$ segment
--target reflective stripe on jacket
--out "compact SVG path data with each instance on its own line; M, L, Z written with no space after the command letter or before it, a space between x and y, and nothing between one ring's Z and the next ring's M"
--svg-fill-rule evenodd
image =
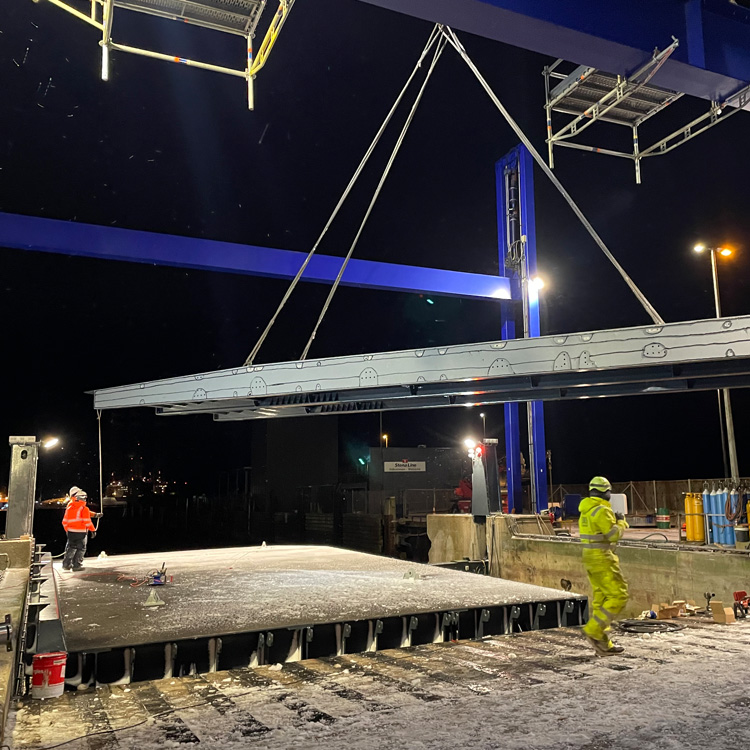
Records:
M583 560L585 564L592 564L601 563L606 565L617 560L613 551L616 544L622 536L624 529L628 528L627 522L623 520L618 521L608 501L602 498L588 497L583 499L579 505L579 529L581 542L583 549Z
M94 512L89 510L85 502L72 499L66 508L62 524L66 531L81 532L92 531L96 530L90 518L95 515Z

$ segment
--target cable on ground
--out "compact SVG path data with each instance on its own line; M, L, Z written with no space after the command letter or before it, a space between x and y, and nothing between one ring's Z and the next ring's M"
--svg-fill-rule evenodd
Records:
M618 622L617 627L622 631L626 633L656 633L675 632L685 629L686 625L676 622L661 620L642 620L630 619Z
M665 542L670 542L669 538L664 534L659 532L655 532L648 534L644 537L637 539L629 539L624 541L634 541L632 542L641 541L645 541L650 538L655 536L662 537Z

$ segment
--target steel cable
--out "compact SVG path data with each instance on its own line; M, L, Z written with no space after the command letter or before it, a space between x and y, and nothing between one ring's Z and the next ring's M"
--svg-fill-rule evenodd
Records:
M333 284L313 330L299 360L305 360L307 355L324 317L327 312L340 283L342 277L371 213L401 146L421 100L427 84L446 43L445 37L441 37L438 43L430 66L402 129L364 216L349 250L340 268L336 279Z
M738 493L736 506L735 507L732 501L732 493L729 493L725 504L725 514L728 521L732 524L741 518L743 511L743 496Z
M545 174L561 194L589 234L616 269L639 301L654 323L658 325L664 325L664 321L635 283L619 263L567 191L546 163L516 122L505 108L476 67L464 48L451 28L441 26L441 31L464 60L502 115Z
M244 363L245 366L252 365L256 357L282 310L291 296L332 223L335 219L379 141L397 108L431 48L438 42L441 37L437 24L433 29L423 50L413 70L380 127L368 149L349 182L317 240L305 259L284 295L275 312Z

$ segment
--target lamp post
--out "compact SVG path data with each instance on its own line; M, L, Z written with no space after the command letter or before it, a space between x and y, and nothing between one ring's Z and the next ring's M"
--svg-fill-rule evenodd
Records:
M384 434L382 435L382 439L384 442L384 446L387 450L388 446L388 434Z
M738 480L739 474L730 393L728 387L717 391L724 463L724 469L726 476L731 470L731 479ZM713 247L709 248L702 244L697 244L694 248L694 252L701 253L707 250L710 254L716 317L721 318L721 308L718 281L717 255L725 258L732 256L732 250L726 247ZM722 410L726 427L726 443L728 444L729 466L727 466L727 458L725 445L724 426L722 422ZM724 402L722 407L722 392Z
M484 413L480 413L480 417L482 420L483 435L483 439L487 438L486 437L486 414Z

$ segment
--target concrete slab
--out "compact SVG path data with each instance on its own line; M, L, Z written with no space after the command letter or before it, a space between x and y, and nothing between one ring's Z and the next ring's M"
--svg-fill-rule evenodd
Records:
M625 653L608 659L598 659L579 633L570 629L553 629L471 641L443 643L367 654L355 654L126 685L103 686L85 691L67 691L63 696L42 702L26 700L11 714L7 741L14 750L41 750L52 747L152 750L189 746L225 750L229 748L368 750L395 748L450 750L458 748L535 748L541 750L672 748L683 750L741 746L747 735L747 679L740 665L750 656L750 621L724 626L689 617L684 631L652 634L615 634Z
M66 641L70 652L92 651L191 638L461 609L584 598L554 589L438 568L330 547L298 546L272 546L205 550L87 559L84 573L68 573L56 568ZM166 604L154 609L144 607L150 587L136 584L164 562L174 582L156 589Z

